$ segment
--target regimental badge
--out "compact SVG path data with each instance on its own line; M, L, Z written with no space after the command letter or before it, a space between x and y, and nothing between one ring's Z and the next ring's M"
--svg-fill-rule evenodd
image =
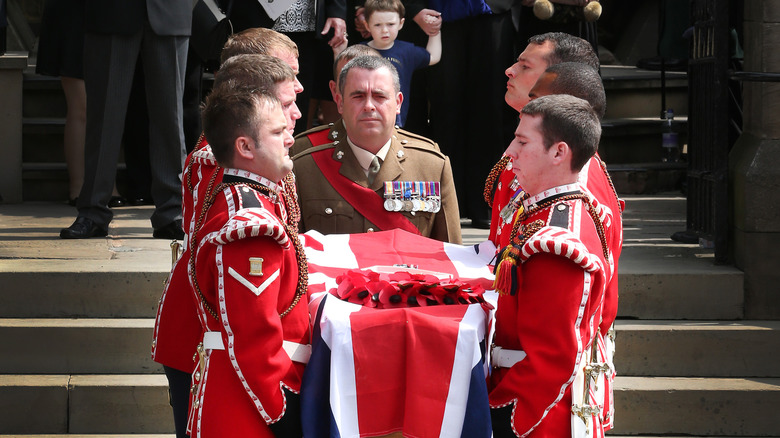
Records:
M250 265L249 276L263 276L262 267L263 262L263 258L257 257L250 257L249 260Z
M439 211L441 206L440 183L435 181L384 181L384 208L388 211L429 212L435 213Z

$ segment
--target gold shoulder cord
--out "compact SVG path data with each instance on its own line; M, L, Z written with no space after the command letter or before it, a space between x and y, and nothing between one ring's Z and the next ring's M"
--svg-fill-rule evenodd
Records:
M507 165L510 159L508 156L503 156L492 168L486 180L483 192L484 199L488 206L492 207L494 195L496 191L496 183L500 175Z

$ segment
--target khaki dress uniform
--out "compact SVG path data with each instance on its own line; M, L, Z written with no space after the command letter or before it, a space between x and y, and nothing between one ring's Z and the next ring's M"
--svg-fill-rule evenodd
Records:
M301 227L303 231L316 230L324 234L335 233L359 233L383 230L357 210L373 207L371 215L402 214L418 229L421 235L439 240L458 244L462 243L458 205L449 158L440 152L437 145L427 138L395 128L388 153L372 184L368 184L368 178L347 143L346 130L337 130L334 124L328 137L335 137L331 143L313 147L308 135L300 135L291 150L303 151L293 157L295 173L297 177L299 203L301 207ZM438 182L440 186L441 205L438 212L424 211L405 211L396 213L385 211L383 206L385 181L405 181ZM339 175L352 181L355 185L375 191L379 202L367 199L366 204L357 209L343 198L327 178L315 160L314 154L324 154L339 166Z

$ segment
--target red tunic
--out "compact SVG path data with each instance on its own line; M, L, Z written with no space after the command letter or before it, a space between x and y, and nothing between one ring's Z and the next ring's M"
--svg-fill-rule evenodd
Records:
M524 203L531 215L522 220L523 226L539 220L544 226L523 244L520 261L515 268L519 277L516 295L499 295L496 314L495 345L507 349L524 351L527 356L509 368L495 368L488 380L490 404L492 408L512 406L511 427L517 436L572 437L572 396L575 379L590 356L589 348L593 342L601 316L606 280L606 263L596 226L582 199L559 201L540 209L534 206L551 199L552 192L527 199ZM577 184L560 188L563 193L578 189Z
M293 362L282 347L284 340L309 345L309 317L306 304L298 302L287 315L280 317L295 301L299 272L299 267L294 242L285 229L286 211L280 197L280 187L256 175L227 169L223 180L240 182L221 191L208 211L203 225L197 232L196 281L206 302L199 306L200 319L205 322L207 332L217 332L224 349L207 349L202 367L193 376L198 388L191 399L190 421L189 428L193 437L221 437L274 436L269 425L284 419L288 401L282 389L299 393L304 364ZM272 188L272 194L260 192L245 184L248 180ZM218 315L215 319L209 308Z
M214 187L221 182L222 170L217 164L205 138L201 137L199 144L187 157L182 178L182 198L183 228L185 232L184 251L172 270L161 297L156 318L152 348L152 357L154 361L187 373L191 373L196 364L193 360L197 344L201 341L203 332L196 308L197 303L188 278L190 238L194 226L201 209L209 183L216 172Z
M209 192L213 191L223 180L223 168L219 166L205 137L201 136L199 144L187 157L182 178L182 198L183 228L185 232L184 251L172 270L160 300L154 328L154 340L152 346L152 358L157 362L184 372L191 373L196 364L193 360L197 345L203 338L203 322L199 321L197 308L199 304L188 275L191 242L190 238ZM291 172L283 186L292 200L297 201L294 177ZM298 206L284 207L289 212ZM297 228L297 223L292 225Z

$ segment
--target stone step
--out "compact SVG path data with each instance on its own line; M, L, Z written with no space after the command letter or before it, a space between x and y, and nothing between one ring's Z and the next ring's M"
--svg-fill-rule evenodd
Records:
M23 117L65 117L67 110L67 106L65 96L59 79L52 77L34 74L29 74L25 73L23 83Z
M88 271L48 271L44 270L29 272L0 270L0 282L6 286L0 290L0 318L149 318L155 316L170 260L164 260L156 267L135 272L102 270ZM622 257L619 275L620 293L619 318L666 319L729 320L742 318L743 295L743 272L731 267L713 265L706 260L670 259L649 265L628 257ZM54 241L54 247L66 246L68 242ZM105 245L106 241L91 239ZM632 251L627 246L623 253Z
M0 375L0 434L150 434L173 433L173 420L167 392L167 381L164 375L123 375L117 376L89 375Z
M618 320L616 324L617 340L616 365L621 376L780 377L780 367L775 366L780 360L780 321L737 321L733 322L703 321L634 321ZM150 345L153 334L153 319L0 319L0 338L7 340L5 347L6 360L0 362L0 373L11 374L31 373L48 374L138 374L161 373L161 367L149 358Z
M111 376L97 375L51 376L29 375L0 375L0 434L155 434L172 432L171 412L167 400L166 378L161 375L133 375ZM618 377L615 386L616 417L613 435L716 436L777 436L780 430L775 408L780 401L780 379L637 377Z
M615 401L616 409L614 434L635 435L639 434L713 436L777 436L780 431L780 418L777 414L777 406L780 401L780 379L714 378L634 377L618 377L615 386Z
M0 319L0 338L5 339L4 347L6 358L0 362L0 374L145 374L162 372L162 367L150 358L154 319Z
M779 321L633 321L617 320L616 325L616 352L615 361L618 374L622 376L731 377L780 377L780 325Z
M607 99L606 113L605 118L646 117L659 117L661 113L662 99L661 71L653 71L641 69L631 66L605 65L600 67ZM665 79L666 108L674 109L675 115L688 115L688 83L687 74L683 72L666 72Z

